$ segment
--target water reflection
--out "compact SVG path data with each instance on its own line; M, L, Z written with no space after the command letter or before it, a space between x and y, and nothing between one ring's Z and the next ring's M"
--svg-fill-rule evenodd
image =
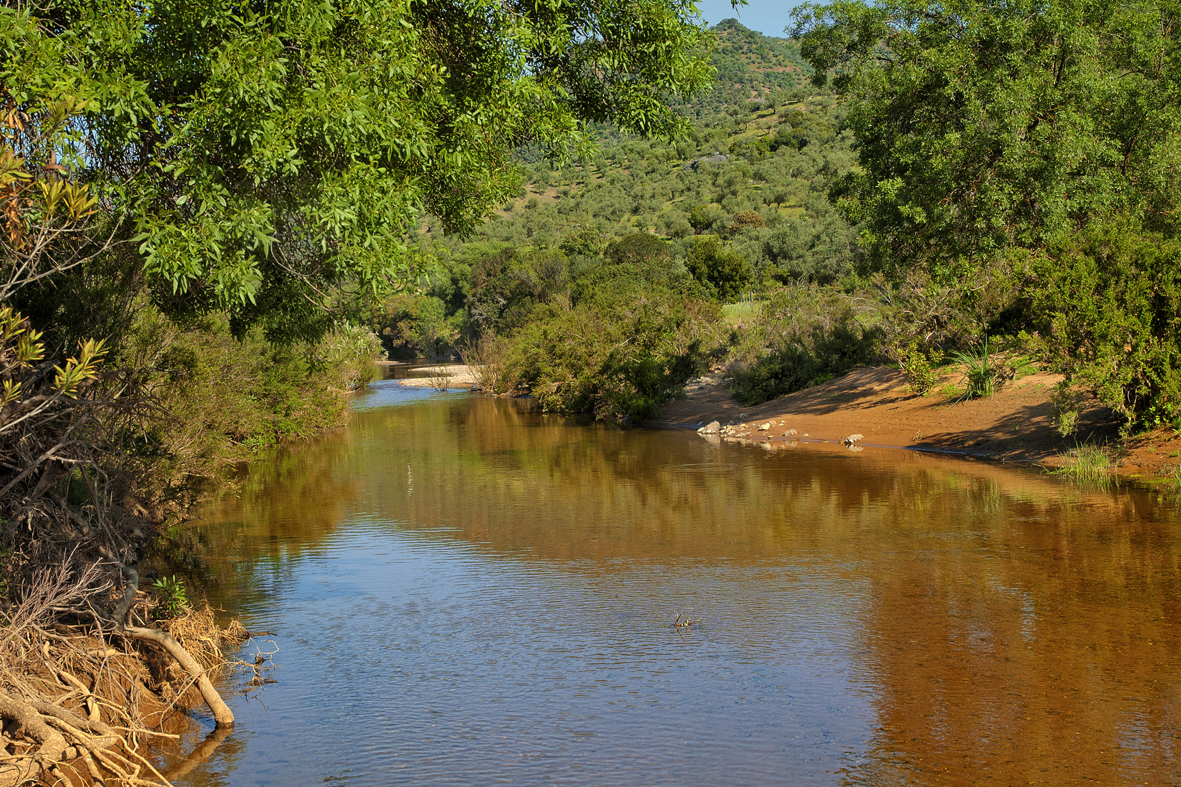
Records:
M707 442L685 433L629 431L540 415L519 402L410 393L382 383L340 434L283 452L251 469L243 496L212 509L199 531L218 603L281 635L281 682L261 694L265 707L243 704L234 750L194 769L181 783L649 784L1177 783L1179 558L1175 507L1143 492L1084 493L1035 473L902 453L843 453L805 446L774 452ZM670 625L679 611L701 622L683 630ZM324 740L307 740L310 728L331 730Z

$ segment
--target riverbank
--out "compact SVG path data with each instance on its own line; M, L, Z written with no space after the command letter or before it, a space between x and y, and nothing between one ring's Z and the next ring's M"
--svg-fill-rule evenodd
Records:
M475 371L471 366L464 364L444 364L433 366L413 366L392 362L379 362L379 365L390 369L402 366L412 368L415 376L400 377L396 378L400 385L423 388L435 388L441 390L456 390L477 388L478 382Z
M859 367L842 377L748 408L737 403L724 386L720 375L697 378L685 387L685 397L664 406L652 425L694 429L711 421L748 426L730 437L772 443L800 439L838 443L852 435L862 435L855 444L864 449L902 449L947 452L985 459L1050 467L1061 467L1064 453L1081 444L1106 445L1120 475L1150 482L1172 472L1181 462L1181 440L1172 430L1120 440L1118 423L1113 413L1092 400L1081 407L1078 432L1066 439L1056 430L1049 396L1062 377L1039 372L1009 383L990 397L956 402L936 392L923 396L912 393L902 372L888 367ZM758 426L770 422L771 428L759 432Z

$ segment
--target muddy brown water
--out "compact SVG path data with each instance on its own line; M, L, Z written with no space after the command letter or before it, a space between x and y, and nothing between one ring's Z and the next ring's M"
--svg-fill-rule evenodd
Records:
M348 429L255 463L240 497L211 508L196 528L213 600L254 628L275 633L274 683L230 699L240 724L206 761L175 781L185 785L861 785L1174 784L1181 782L1181 517L1170 499L1137 490L1087 491L1034 471L893 451L844 452L807 445L776 452L708 441L689 431L624 430L538 414L518 402L408 390L388 380L360 399ZM202 718L184 746L192 747L212 725ZM227 682L226 692L241 691L245 676Z

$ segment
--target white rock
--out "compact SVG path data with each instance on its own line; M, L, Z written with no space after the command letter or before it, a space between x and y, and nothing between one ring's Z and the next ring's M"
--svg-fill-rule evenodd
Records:
M845 437L842 442L846 445L851 445L863 439L863 435L858 433Z
M721 428L719 422L715 420L697 430L701 434L717 434Z

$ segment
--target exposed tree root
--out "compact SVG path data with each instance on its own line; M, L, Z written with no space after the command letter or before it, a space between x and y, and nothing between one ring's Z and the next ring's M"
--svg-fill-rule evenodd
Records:
M213 686L201 665L173 638L165 632L155 629L128 626L123 629L123 635L134 639L153 643L165 649L197 683L200 692L215 717L217 727L232 727L234 723L234 716Z
M198 747L192 762L207 756L232 728L234 717L211 683L207 672L226 662L221 645L241 639L241 628L228 632L218 629L208 609L168 623L171 632L142 625L104 626L104 619L94 615L87 625L71 626L49 623L48 611L68 606L71 589L47 573L39 592L28 594L29 602L5 614L7 624L0 633L0 787L34 783L60 785L169 785L168 780L138 751L147 737L169 736L154 729L175 704L188 702L189 687L194 685L216 719L217 733ZM148 609L142 594L129 611L131 620L147 618Z

